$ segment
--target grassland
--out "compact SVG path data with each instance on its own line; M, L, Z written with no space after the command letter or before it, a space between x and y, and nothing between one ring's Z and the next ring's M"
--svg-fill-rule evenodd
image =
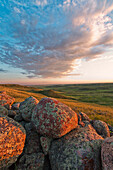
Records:
M88 84L84 85L65 85L45 86L31 86L11 85L0 85L0 91L3 90L5 90L9 96L15 97L15 102L20 102L24 100L26 98L30 96L34 96L35 97L39 100L44 97L53 97L57 99L63 103L71 107L74 111L79 112L84 112L92 119L99 119L105 121L105 122L111 124L113 127L113 84Z
M50 89L60 92L60 94L67 96L70 98L72 98L78 101L82 102L95 103L101 105L109 106L113 106L113 83L110 83L106 84L102 83L100 84L82 84L62 85L46 86L37 86L37 87L42 89L43 88L44 90L48 90Z

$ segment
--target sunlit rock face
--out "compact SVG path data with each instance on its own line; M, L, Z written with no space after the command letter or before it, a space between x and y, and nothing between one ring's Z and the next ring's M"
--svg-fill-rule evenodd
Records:
M14 103L15 100L16 99L6 94L6 92L2 91L4 92L0 92L0 105L5 106L7 105L10 106Z
M51 98L43 98L37 105L34 110L32 114L32 118L31 120L38 133L40 133L40 134L54 138L58 138L64 135L73 129L77 127L78 123L78 118L76 113L70 108L64 104L60 102L55 99Z
M12 119L6 116L1 116L0 114L0 168L8 167L17 161L17 159L22 152L23 151L26 135L26 133L23 127L18 123Z

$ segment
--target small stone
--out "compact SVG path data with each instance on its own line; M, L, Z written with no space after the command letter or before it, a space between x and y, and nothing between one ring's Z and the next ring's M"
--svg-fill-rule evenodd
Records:
M19 114L16 114L14 118L15 121L20 122L23 120L22 116L19 112Z
M110 132L107 124L104 122L100 120L93 120L93 124L92 124L94 128L97 132L97 133L103 137L103 138L110 137Z
M14 110L19 110L20 102L15 103L13 104L11 109Z
M83 112L79 112L79 113L81 116L81 120L84 121L89 121L90 123L90 118L84 113Z
M30 122L32 114L34 108L38 103L39 102L36 98L31 96L32 97L27 98L22 102L21 102L19 107L20 113L21 113L24 120L28 122Z
M0 114L4 115L8 115L8 111L5 107L0 105Z
M16 112L12 110L8 110L8 116L12 118L14 118L14 117L16 114Z

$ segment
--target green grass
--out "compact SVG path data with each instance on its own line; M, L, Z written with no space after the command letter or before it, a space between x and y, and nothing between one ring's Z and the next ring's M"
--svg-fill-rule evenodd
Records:
M10 85L0 85L0 91L3 90L4 90L8 93L7 94L15 98L15 102L20 102L24 100L28 97L33 96L37 98L39 100L44 97L48 96L49 97L53 97L57 99L63 103L71 107L74 111L78 113L80 111L85 113L92 119L99 119L105 121L105 122L111 124L113 127L113 91L112 93L113 88L113 84L94 84L88 85L67 85L47 86L30 86Z
M77 85L79 84L69 85L62 85L46 86L36 86L47 90L49 90L50 89L61 92L61 94L69 97L81 102L95 103L101 105L109 106L113 106L113 83L106 84L102 83L103 84L81 84Z

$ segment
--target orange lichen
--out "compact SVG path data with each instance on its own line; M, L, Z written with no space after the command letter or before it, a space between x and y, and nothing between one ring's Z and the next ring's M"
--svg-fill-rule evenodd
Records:
M16 123L11 119L7 117L0 117L0 162L5 161L7 163L8 160L9 162L9 159L13 157L17 157L22 153L24 146L26 136L24 132L21 129L19 125L19 124Z

